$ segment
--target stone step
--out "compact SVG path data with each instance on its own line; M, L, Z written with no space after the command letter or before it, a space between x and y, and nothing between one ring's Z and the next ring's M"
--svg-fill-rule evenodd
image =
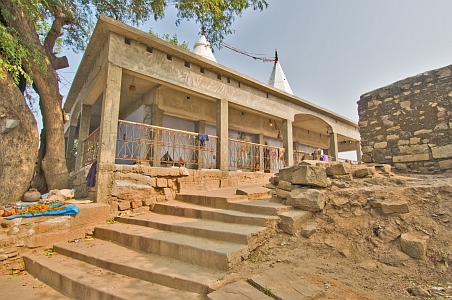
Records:
M140 251L177 259L190 263L205 267L221 270L227 270L232 266L238 263L249 256L249 250L246 245L227 242L210 240L205 238L191 236L178 233L162 231L157 229L129 224L118 223L114 224L101 226L95 228L94 237L115 242Z
M254 214L231 210L204 206L173 200L163 203L156 203L153 208L153 212L184 217L218 221L229 223L233 223L250 225L268 227L274 228L277 224L279 218L275 216L262 215L253 213Z
M285 233L290 234L296 234L301 228L304 223L308 220L312 218L313 214L312 212L301 210L292 210L290 211L284 212L279 215L281 221L278 225L280 229L282 229Z
M259 290L255 288L245 281L237 281L227 285L207 295L207 299L212 300L222 300L226 299L243 300L263 300L267 299L269 300L273 298L267 296L264 292Z
M227 274L223 271L205 268L174 259L133 250L104 240L95 239L78 243L67 243L55 245L53 249L58 253L122 275L133 277L142 280L185 291L193 292L205 295L213 291L213 286L218 280Z
M195 293L182 291L153 283L115 273L62 255L54 255L50 258L43 255L26 255L24 259L26 270L32 275L61 293L73 299L88 299L92 300L99 299L109 299L113 300L132 299L203 299L202 295Z
M256 226L221 222L192 218L188 218L169 215L164 215L151 212L131 217L127 216L116 218L118 222L154 228L161 230L173 232L216 240L248 245L251 251L268 239L274 232L271 228Z
M234 210L243 212L267 215L276 215L279 213L293 209L293 207L270 201L269 199L263 200L250 200L246 197L236 197L232 198L226 197L214 197L202 195L184 194L176 194L176 199L183 202L205 206L222 209Z
M313 284L297 274L294 274L291 268L285 267L283 268L277 268L257 274L248 279L248 282L258 289L268 294L275 299L287 300L296 299L302 300L315 299L321 299L324 294L324 288Z

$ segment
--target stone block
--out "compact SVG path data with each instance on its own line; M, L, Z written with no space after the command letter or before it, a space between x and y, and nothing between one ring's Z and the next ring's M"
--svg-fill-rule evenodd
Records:
M147 199L142 200L142 205L145 206L150 206L154 204L155 204L156 200L156 196L152 196Z
M350 164L346 163L337 163L339 164L334 164L326 168L326 172L328 176L336 176L345 175L350 173Z
M415 136L423 134L427 134L432 132L432 130L426 129L420 129L422 130L415 131L414 134Z
M280 229L282 229L285 233L289 234L293 234L297 233L300 229L303 223L305 222L312 217L312 213L307 211L296 210L292 210L279 214L280 220L281 221L278 225Z
M387 142L385 141L381 142L379 142L374 144L374 149L383 149L387 147Z
M385 253L381 253L378 258L378 261L389 265L396 266L400 265L411 257L404 253L399 251L394 251L396 252Z
M287 191L291 191L292 189L292 184L289 182L284 180L280 180L278 183L278 189L281 189Z
M158 202L165 202L166 200L165 195L157 195L156 200Z
M410 138L410 144L412 145L421 143L420 142L420 138L416 137L412 137L414 138Z
M399 146L400 153L404 155L408 155L423 154L428 153L429 149L429 146L426 144L423 144L419 145L415 145L403 146Z
M119 199L132 201L133 200L142 200L147 198L154 193L154 188L148 185L140 184L125 180L115 180L112 188L110 192L111 196L115 197Z
M130 209L131 207L130 201L119 201L118 204L118 210L122 211L125 210Z
M167 186L167 179L165 178L157 178L156 183L156 187L162 188L166 188Z
M442 160L444 161L439 161L439 168L442 170L447 170L452 169L452 160Z
M142 206L142 200L132 200L130 203L132 209L135 209Z
M395 165L394 163L394 167L398 170L404 171L407 170L407 165L405 164L400 163L396 163Z
M428 153L423 153L425 154L404 155L398 156L393 156L393 162L396 163L403 162L407 162L424 161L429 160L429 155Z
M400 236L402 237L401 238L400 243L402 251L411 257L417 259L422 259L425 255L427 245L427 241L428 237L413 233L405 233Z
M369 176L373 176L373 175L375 172L375 168L373 167L367 167L359 169L358 169L353 172L353 176L357 178L361 178Z
M306 238L308 238L317 231L317 230L316 226L312 225L308 225L304 227L303 227L300 232L300 235Z
M384 214L401 213L408 213L409 211L409 207L407 202L403 201L381 201L380 203L380 207L382 211Z
M449 145L433 147L431 147L432 155L434 159L447 158L452 157L452 144L449 144Z
M301 165L303 166L295 166L284 168L279 171L279 176L280 180L284 180L294 184L306 185L310 186L327 187L327 180L326 169L321 167L311 166L307 166Z
M291 205L296 208L313 212L319 211L323 209L325 205L326 201L326 197L324 191L322 191L315 189L302 188L298 188L291 191L289 197L287 198L286 205Z
M284 190L277 188L276 189L276 196L283 199L287 199L289 197L290 193L289 191Z

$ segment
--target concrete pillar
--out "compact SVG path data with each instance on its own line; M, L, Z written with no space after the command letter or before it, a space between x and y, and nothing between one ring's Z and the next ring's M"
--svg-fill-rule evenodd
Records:
M216 130L216 135L218 136L217 149L217 155L216 160L217 168L222 171L228 171L228 99L217 99Z
M285 119L287 120L283 120L282 124L283 136L283 146L285 150L284 154L284 158L286 167L294 165L293 164L293 141L292 126L292 122L293 121Z
M362 157L362 153L361 148L360 141L356 141L355 143L356 147L356 154L357 160L360 164L361 163Z
M122 68L110 63L107 66L107 73L104 92L103 92L99 147L99 157L98 157L96 201L102 203L110 203L109 194L110 192L108 188L113 174L115 161L119 113L122 75Z
M161 132L158 134L154 134L154 136L149 138L154 139L154 144L153 149L151 149L153 160L152 166L157 167L161 166L160 160L163 155L161 152L161 143L162 139ZM163 123L163 110L159 108L157 104L156 103L152 103L151 108L151 125L162 127Z
M338 144L337 133L331 131L330 134L330 146L328 150L328 155L332 157L333 157L333 161L338 161Z
M264 148L263 146L259 146L259 164L260 166L259 171L264 171ZM265 141L264 140L264 136L263 134L259 134L258 137L258 144L260 145L264 145Z
M197 151L196 155L198 163L198 169L202 169L204 166L206 158L206 150L205 146L204 148L200 146L199 147L196 151ZM204 120L200 120L195 123L195 132L203 134L205 134L206 128L206 121ZM199 143L198 141L198 145L200 145Z
M68 136L66 142L66 162L68 166L70 156L70 152L72 151L74 147L74 143L76 130L76 126L72 126L71 124L68 129Z
M77 154L76 161L76 166L75 168L76 172L81 169L82 165L83 156L84 150L84 143L85 139L89 136L90 125L91 113L92 105L82 104L81 112L79 133L78 140Z

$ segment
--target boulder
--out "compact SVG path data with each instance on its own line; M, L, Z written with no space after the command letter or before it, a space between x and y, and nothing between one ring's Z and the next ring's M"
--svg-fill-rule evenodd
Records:
M405 233L400 236L402 237L401 238L400 243L402 251L408 255L413 258L420 259L424 257L426 251L427 241L427 237L412 233Z
M326 168L326 172L328 176L336 176L345 175L350 173L350 164L342 163L338 163L340 164L334 164Z
M325 168L320 167L303 165L293 166L279 170L279 179L289 182L292 184L298 184L302 185L311 186L326 187L328 183L327 181L327 177Z
M283 199L287 199L289 197L290 193L289 191L284 190L277 188L276 189L276 196Z
M291 205L296 208L313 212L319 211L323 209L326 202L326 198L325 193L316 189L300 188L291 191L287 198L286 205Z
M304 238L309 238L311 235L315 233L317 229L316 226L312 225L308 225L304 227L303 227L301 231L300 232L301 236L306 237Z

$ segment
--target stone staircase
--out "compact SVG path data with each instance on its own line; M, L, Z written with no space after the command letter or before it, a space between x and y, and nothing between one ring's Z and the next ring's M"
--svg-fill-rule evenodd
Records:
M290 212L292 207L269 201L269 197L258 201L249 199L262 198L265 188L254 186L240 189L246 195L236 195L236 189L225 189L194 194L178 194L175 200L156 204L151 212L135 216L118 217L115 224L108 224L96 227L94 233L95 239L76 243L55 244L53 248L54 254L50 258L44 255L29 255L24 257L26 268L29 273L61 293L73 299L206 299L207 295L222 285L221 280L232 266L248 258L251 251L263 243L274 234L280 220L278 215ZM268 297L261 293L262 298Z

